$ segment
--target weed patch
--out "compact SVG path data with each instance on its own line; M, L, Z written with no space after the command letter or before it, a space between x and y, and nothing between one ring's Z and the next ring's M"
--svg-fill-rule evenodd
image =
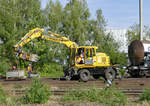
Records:
M150 89L144 89L143 93L140 97L138 101L146 101L150 102Z
M16 86L15 84L13 88L18 89L23 88L23 86L19 84L16 84Z
M104 104L110 106L116 106L123 105L127 103L127 98L124 94L117 90L113 87L108 89L107 90L103 89L102 90L94 88L92 88L88 90L84 90L78 91L80 90L70 93L67 94L62 97L62 101L85 101L94 102L98 102L102 104Z
M2 88L1 84L0 86L0 104L6 104L7 102L7 98L6 94Z

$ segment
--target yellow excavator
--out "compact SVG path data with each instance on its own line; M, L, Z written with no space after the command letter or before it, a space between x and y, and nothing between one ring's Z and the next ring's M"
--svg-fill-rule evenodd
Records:
M76 77L82 80L83 81L88 81L90 77L91 76L92 76L96 79L97 79L101 76L108 80L112 80L115 78L117 71L117 70L110 65L110 58L104 53L97 53L96 50L99 47L93 46L79 46L74 42L69 40L68 38L52 32L50 31L43 31L45 30L40 28L36 28L31 30L14 46L15 50L15 55L18 57L24 59L22 60L27 60L37 62L38 60L38 56L35 54L28 54L28 53L23 51L22 48L24 45L36 38L40 38L46 40L56 42L64 45L69 48L70 52L69 57L69 64L68 68L64 69L64 74L66 79L69 80L72 78Z

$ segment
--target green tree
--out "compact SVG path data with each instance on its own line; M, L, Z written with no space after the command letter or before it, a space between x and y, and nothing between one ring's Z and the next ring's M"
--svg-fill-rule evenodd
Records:
M87 31L88 21L90 20L88 20L90 16L89 10L87 6L87 4L85 0L80 1L78 0L70 0L70 2L65 6L64 11L63 29L64 34L70 38L70 40L74 41L75 42L79 45L85 45L86 36L88 36L89 35Z
M125 65L127 62L126 56L125 54L120 52L118 48L120 47L119 43L117 42L116 42L111 33L107 33L106 30L107 22L106 22L101 9L99 9L99 11L98 9L96 13L97 15L97 19L95 20L89 20L88 31L89 35L87 36L86 40L90 42L89 44L92 45L98 46L98 50L99 52L103 52L107 54L107 55L111 57L110 58L112 64L118 64Z
M128 43L129 45L131 41L135 40L139 40L140 35L138 34L140 34L139 31L139 25L137 24L135 24L131 26L130 27L128 30L126 35L128 39ZM150 27L145 25L144 24L143 31L143 39L145 40L150 38Z
M86 2L85 1L83 2L75 0L76 1L71 1L63 8L61 4L58 0L55 2L54 2L51 0L50 0L47 6L46 7L45 12L47 13L48 21L47 19L48 25L47 29L48 28L51 31L62 35L67 37L71 40L76 42L77 43L81 45L83 45L85 41L85 36L89 36L85 34L88 32L87 31L85 27L85 24L89 21L87 20L89 16L88 16L89 14ZM62 60L62 62L67 60L67 58L66 58L69 53L69 52L68 48L64 47L64 45L62 45L49 41L47 41L47 46L48 44L49 49L46 50L46 55L52 57L47 59L47 63L45 64L49 64L49 67L54 67L50 65L54 65L56 59ZM57 62L56 64L58 64ZM50 69L49 71L51 71Z
M116 56L123 56L118 50L119 45L113 38L111 34L106 33L106 26L107 22L106 22L101 9L97 10L96 15L97 13L97 19L90 19L90 13L87 4L86 0L71 0L64 6L62 6L59 0L55 1L51 0L49 2L44 10L41 9L41 4L40 0L0 0L0 38L4 43L0 45L0 59L4 61L0 63L0 64L5 62L11 64L20 64L21 68L24 68L28 62L19 59L19 61L15 58L13 45L14 45L27 33L32 29L36 27L47 29L51 31L62 35L77 43L79 45L94 45L99 47L98 51L107 53L111 58L113 65L114 63L123 62ZM54 42L36 39L23 47L24 51L37 54L40 56L38 63L34 63L34 69L42 72L46 70L47 73L50 73L50 69L54 68L53 72L58 71L58 69L62 71L62 66L56 62L60 60L62 64L68 58L66 58L70 51L63 45ZM2 69L6 69L7 65ZM53 67L55 66L58 68Z
M5 0L1 0L0 3L0 8L1 6L0 13L0 37L3 42L4 43L0 45L0 49L1 51L0 56L4 58L2 59L9 59L9 62L12 64L17 64L17 59L15 58L13 45L17 43L24 35L28 30L33 28L35 27L42 26L40 27L44 26L45 22L44 21L43 13L40 6L41 4L39 0L11 0L7 1ZM30 46L25 46L25 49L31 50Z

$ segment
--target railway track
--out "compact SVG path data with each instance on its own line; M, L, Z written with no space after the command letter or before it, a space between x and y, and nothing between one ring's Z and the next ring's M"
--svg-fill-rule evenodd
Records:
M91 80L87 82L71 81L59 80L48 78L41 78L41 82L45 83L51 86L52 87L64 88L73 87L93 87L93 86L98 88L102 88L105 87L106 83L105 81L99 80ZM116 87L120 88L129 89L139 89L150 88L150 78L127 78L129 79L125 79L119 80L117 79L112 82L116 85ZM23 80L19 81L5 81L4 79L0 79L0 81L1 85L6 86L18 84L23 85L30 85L32 83L32 79Z
M60 80L56 78L55 79L51 78L41 78L41 82L48 84L51 88L51 92L55 95L63 95L64 93L73 92L69 89L87 88L86 89L95 87L93 88L101 89L106 87L106 82L102 80L91 80L87 82L72 81ZM120 90L122 92L128 95L138 95L142 94L144 88L150 88L150 78L126 78L128 79L123 79L121 80L117 79L112 82L114 83L116 88ZM20 95L18 94L24 94L24 88L22 91L21 89L9 90L9 88L15 88L12 86L16 85L20 85L24 87L31 85L32 81L32 79L30 79L19 81L5 81L4 79L0 79L0 82L3 87L7 89L14 94Z
M129 96L131 95L135 95L138 96L142 94L144 92L141 90L120 90L121 92ZM76 91L74 90L51 90L53 91L49 91L54 95L58 95L61 96L67 93L72 93ZM14 90L6 91L14 95L24 95L25 94L25 90L23 89L18 89L16 90L15 88Z
M134 90L130 91L126 90L122 90L120 91L127 95L140 95L144 92L141 90ZM66 93L72 93L74 91L50 91L55 95L64 95Z

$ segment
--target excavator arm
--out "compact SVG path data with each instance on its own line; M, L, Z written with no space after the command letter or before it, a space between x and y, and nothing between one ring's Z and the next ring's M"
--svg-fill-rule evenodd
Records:
M73 48L77 47L77 44L74 42L69 40L68 38L55 33L48 31L48 34L51 36L42 35L41 38L47 40L53 41L54 42L61 43L68 47L69 48Z
M27 60L37 62L38 58L39 57L35 54L29 54L26 52L22 51L22 47L29 42L37 38L39 38L55 42L63 44L69 48L73 48L78 46L77 45L76 43L71 41L66 37L64 37L58 34L48 31L48 35L44 35L43 32L44 34L44 29L36 28L31 30L22 38L21 39L14 47L15 48L15 52L16 56L23 59L23 60Z

